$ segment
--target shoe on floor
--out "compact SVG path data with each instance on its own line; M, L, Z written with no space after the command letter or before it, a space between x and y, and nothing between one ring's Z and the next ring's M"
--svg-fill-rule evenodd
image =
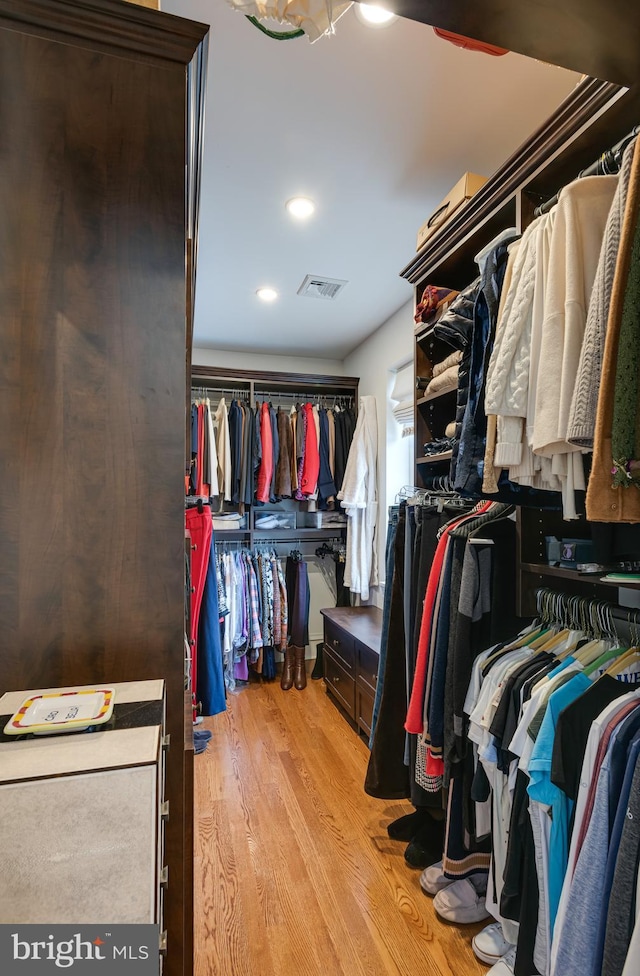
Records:
M420 885L423 892L428 895L434 896L440 891L454 883L451 879L447 878L443 873L443 865L441 860L424 869L420 877Z
M472 939L472 946L474 953L478 959L487 964L492 966L505 956L513 947L511 943L507 942L504 938L500 923L494 922L486 927Z
M200 754L206 750L208 745L208 740L196 739L194 742L194 754Z
M442 854L444 842L444 831L445 821L436 821L429 814L427 819L419 828L405 850L404 856L406 863L415 868L424 869L435 862Z
M211 730L195 728L193 732L194 741L208 741L212 736Z
M486 974L486 976L513 976L515 967L516 952L516 948L514 945Z
M489 917L485 904L485 897L478 895L472 882L467 879L461 879L441 890L435 895L433 905L438 916L446 921L464 924L479 922Z
M387 832L389 837L394 840L411 841L425 822L429 815L424 808L417 808L410 814L404 815L389 823L387 827Z

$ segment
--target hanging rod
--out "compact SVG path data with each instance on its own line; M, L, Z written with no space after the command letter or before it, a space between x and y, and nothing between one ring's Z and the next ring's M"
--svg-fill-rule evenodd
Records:
M243 395L247 397L250 395L250 390L244 390L238 387L231 388L199 386L192 386L191 390L192 396L197 396L201 394L216 394L227 393L233 396L238 396Z
M640 125L636 125L628 134L611 148L605 152L591 165L579 172L578 179L588 176L601 175L613 175L619 171L620 165L624 152L629 144L640 134ZM546 213L558 202L560 190L552 197L534 209L534 213L536 217Z

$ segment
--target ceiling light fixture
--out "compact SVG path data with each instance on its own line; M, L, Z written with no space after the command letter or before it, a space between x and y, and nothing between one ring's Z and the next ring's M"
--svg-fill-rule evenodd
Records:
M305 219L311 216L315 211L315 204L311 199L304 197L294 197L287 201L285 205L288 212L297 219Z
M256 290L256 294L262 301L267 302L272 302L278 298L278 292L274 289L270 287L262 287Z
M381 27L390 25L393 21L397 19L397 15L376 4L369 4L355 3L356 13L360 20L368 26Z

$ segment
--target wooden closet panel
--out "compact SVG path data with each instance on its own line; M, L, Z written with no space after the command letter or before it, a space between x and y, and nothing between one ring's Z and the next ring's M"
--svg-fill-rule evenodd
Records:
M3 630L0 690L164 677L167 684L167 726L174 743L167 756L167 789L172 811L167 828L169 954L164 972L175 976L191 966L183 961L184 673L183 669L185 354L185 63L124 53L117 57L84 38L63 43L36 33L0 29L0 200L0 333L0 620ZM104 3L107 14L122 5Z
M21 687L65 681L90 682L100 676L116 680L148 677L152 658L158 655L158 675L166 654L181 654L183 533L180 490L183 464L184 373L175 366L183 360L185 335L184 230L184 95L172 74L184 69L162 70L41 40L0 33L0 123L3 133L2 309L5 321L0 392L2 399L2 530L5 543L0 550L2 618L11 628L3 663L3 685ZM122 674L121 647L128 647L126 675Z

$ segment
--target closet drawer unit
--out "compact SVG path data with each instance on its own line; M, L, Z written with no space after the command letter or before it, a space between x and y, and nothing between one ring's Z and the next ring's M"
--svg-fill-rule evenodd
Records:
M328 691L344 709L351 719L355 719L355 681L352 675L348 673L339 661L329 649L325 647L324 664L324 678Z
M377 683L379 660L379 654L374 650L358 641L356 645L357 673L357 684L363 686L363 691L369 690L372 695L375 691Z
M344 668L351 672L355 672L355 641L352 635L343 630L331 621L325 618L324 629L324 635L325 645Z
M361 687L357 685L356 690L356 712L355 719L359 729L368 737L370 736L374 702L374 696L370 694Z

